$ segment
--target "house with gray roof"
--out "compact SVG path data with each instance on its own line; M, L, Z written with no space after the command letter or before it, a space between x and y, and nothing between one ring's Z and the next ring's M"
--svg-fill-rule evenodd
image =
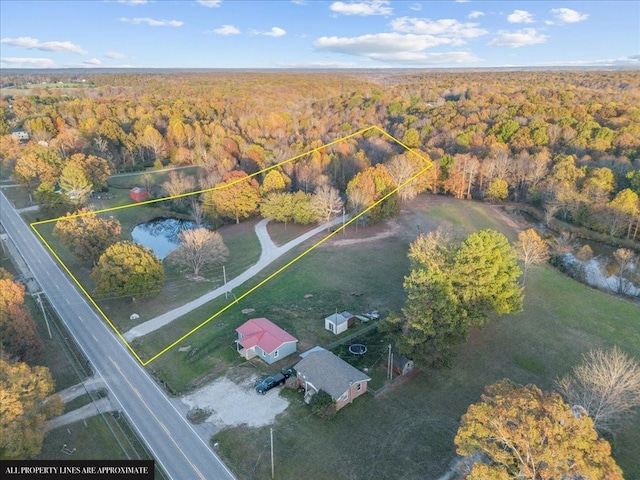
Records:
M310 351L305 353L302 360L295 367L298 380L305 390L305 402L309 402L311 397L320 390L327 392L335 401L336 412L367 391L368 383L371 379L362 372L327 350L316 347Z

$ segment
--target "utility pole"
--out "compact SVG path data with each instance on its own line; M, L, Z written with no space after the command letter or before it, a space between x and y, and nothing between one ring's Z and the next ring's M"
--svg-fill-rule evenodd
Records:
M391 378L392 366L392 359L391 344L389 344L388 347L388 366L387 377L390 381Z
M223 273L224 285L225 295L225 299L228 299L227 280L226 277L226 269L224 264L223 266Z
M273 479L275 474L274 469L274 455L273 436L273 428L270 428L271 451L271 478Z
M45 320L48 332L50 339L52 339L52 334L49 323L47 315L41 300L40 295L43 292L38 292L34 294L41 309Z

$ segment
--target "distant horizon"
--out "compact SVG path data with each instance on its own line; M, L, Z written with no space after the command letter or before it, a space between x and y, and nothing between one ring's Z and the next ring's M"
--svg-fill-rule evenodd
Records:
M222 67L202 68L176 67L150 67L138 68L132 67L122 68L93 68L89 69L76 67L44 69L40 68L0 68L0 79L3 75L28 74L39 74L44 75L77 73L89 75L115 72L142 73L168 73L191 72L198 73L217 72L221 73L228 72L307 72L311 73L334 72L384 72L388 73L399 72L463 72L522 71L633 71L640 70L640 66L630 65L588 65L582 66L569 65L565 66L507 66L485 67L355 67L345 68L295 67L236 67L226 68Z
M594 67L640 67L640 2L620 0L524 0L516 2L493 0L394 0L201 0L169 1L131 0L92 1L51 0L46 2L31 0L3 0L0 21L0 66L1 70L118 69L350 70L425 69L498 69Z

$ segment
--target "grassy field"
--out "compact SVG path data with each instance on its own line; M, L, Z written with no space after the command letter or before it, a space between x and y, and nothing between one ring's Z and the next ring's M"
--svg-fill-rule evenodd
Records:
M588 288L546 266L529 273L524 312L501 318L472 334L449 370L428 370L378 396L364 395L330 421L317 420L295 392L283 391L292 404L274 423L277 478L439 478L455 454L453 442L460 418L470 403L478 402L484 386L505 377L521 383L534 383L545 389L551 389L555 378L569 371L589 349L617 346L640 359L639 305ZM242 308L253 308L252 317L267 316L300 339L299 352L317 344L326 345L337 338L323 329L323 316L345 309L355 313L377 308L383 315L404 305L402 278L408 272L407 245L416 234L442 226L458 236L484 228L494 228L515 240L514 224L495 207L441 197L426 196L406 207L394 227L393 235L363 243L342 243L338 240L356 240L352 231L323 245L197 331L177 346L192 345L189 354L174 347L147 367L172 393L183 393L243 363L235 351L235 328L250 317L241 313ZM213 440L219 442L219 452L239 478L265 478L270 474L269 428L236 427L220 431ZM224 297L137 341L135 347L147 358L186 333L229 303ZM632 422L628 422L613 441L614 455L628 478L640 478L640 413ZM233 293L237 297L288 261L284 260ZM290 230L270 228L279 243L291 239ZM270 372L296 360L291 357L271 367L257 366L261 372ZM359 229L362 238L380 234L380 229ZM300 246L289 258L304 250Z
M591 289L568 278L548 266L531 271L526 292L525 309L521 313L500 318L480 330L473 332L468 343L461 348L452 368L444 370L428 370L376 397L366 395L342 411L331 421L321 421L310 415L310 409L302 404L299 395L288 390L281 393L291 398L291 406L274 423L276 478L327 478L348 479L371 478L437 478L445 473L455 453L453 442L460 417L471 403L478 402L484 386L506 377L523 384L534 383L545 389L552 389L554 379L570 370L589 349L618 346L636 358L640 358L640 306ZM240 478L266 478L270 473L269 428L255 429L237 427L222 431L214 437L223 458ZM456 202L449 199L435 199L432 203L405 216L406 225L423 231L441 222L460 229L498 228L514 238L514 232L495 217L496 213L491 207L476 203ZM640 478L640 413L626 424L613 441L614 455L625 472L625 478ZM296 276L287 278L295 300L299 282L322 282L321 277L315 276L319 263L310 263ZM390 274L386 287L370 283L364 274L363 290L374 291L385 299L402 295L388 287L399 280ZM377 258L396 259L386 243L369 249L370 262ZM353 253L361 250L364 244L358 246ZM392 304L402 304L397 298ZM278 295L275 288L270 294Z
M382 313L401 307L402 280L408 269L406 254L407 244L389 240L382 246L387 254L379 256L381 244L367 243L346 247L322 246L306 256L203 327L177 346L191 345L198 348L197 353L187 354L174 348L153 362L150 368L177 393L186 391L203 376L212 374L217 367L220 374L224 370L221 366L228 362L239 364L241 359L235 351L236 328L250 317L268 317L299 339L298 351L303 351L316 345L324 345L337 339L334 335L324 329L324 318L336 311L348 310L356 315L375 308ZM231 299L216 300L136 342L135 346L146 358L185 334L228 304ZM284 259L232 293L238 297L279 268L285 261ZM244 308L255 309L249 316L241 313ZM307 247L299 247L292 255L302 251ZM387 295L381 297L378 292L387 290ZM312 298L303 298L310 293Z

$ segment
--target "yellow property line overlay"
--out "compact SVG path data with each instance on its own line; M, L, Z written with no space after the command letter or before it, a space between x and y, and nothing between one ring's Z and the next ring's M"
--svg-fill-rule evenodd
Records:
M295 263L337 234L381 203L415 180L432 167L431 161L379 127L374 125L340 138L304 153L278 163L247 176L222 185L202 190L156 199L67 216L42 221L32 222L30 226L34 232L87 298L142 366L146 366L177 345L274 278ZM376 131L401 146L406 150L427 162L426 166L378 200L331 232L264 279L211 316L148 359L143 360L119 331L100 307L41 234L36 227L45 224L55 222L62 219L68 219L108 212L190 196L228 187L279 167L354 137L372 131Z

